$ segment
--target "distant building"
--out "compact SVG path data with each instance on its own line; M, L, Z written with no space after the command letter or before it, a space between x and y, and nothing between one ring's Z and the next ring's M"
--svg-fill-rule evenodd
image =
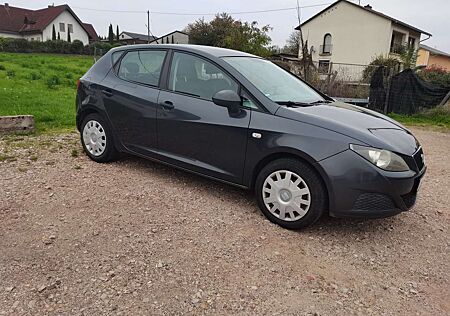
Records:
M374 10L369 5L363 6L344 0L338 0L301 24L297 29L301 27L304 39L308 41L308 47L312 52L313 60L319 64L319 69L327 68L332 63L339 63L367 65L378 55L398 57L401 50L405 45L418 49L422 34L431 38L431 34L411 25L405 23Z
M418 52L418 56L416 64L418 66L424 66L428 67L435 66L442 68L449 72L450 72L450 54L425 45L421 45Z
M71 40L79 40L86 45L90 42L98 40L98 36L94 28L91 24L83 23L68 5L50 6L47 8L36 10L32 10L10 6L7 2L3 5L0 5L0 37L18 38L22 38L33 41L44 41L52 39L53 29L53 25L57 35L59 31L61 40L67 40L69 31Z
M149 36L146 34L142 34L125 31L123 31L123 32L119 34L119 41L124 44L130 45L135 44L140 44L149 43L147 42L152 41L156 38L153 36Z
M174 31L172 32L167 34L153 40L151 43L155 44L189 44L189 35L186 33L179 31Z
M150 36L150 37L146 34L135 33L124 31L119 34L119 40L121 43L129 45L134 44L143 44L147 43L156 44L167 44L171 43L176 44L189 44L189 35L183 32L179 31L174 31L160 37Z

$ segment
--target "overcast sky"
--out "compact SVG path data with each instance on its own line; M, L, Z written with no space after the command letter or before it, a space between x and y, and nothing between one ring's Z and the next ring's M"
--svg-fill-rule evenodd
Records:
M142 33L146 33L147 18L145 13L107 12L97 10L141 11L195 13L205 14L219 12L237 12L296 7L296 0L208 0L150 0L124 0L120 1L104 0L56 0L3 0L14 6L36 9L42 8L53 2L56 5L68 3L84 23L92 23L100 35L106 35L109 22L114 25L119 24L120 30ZM371 4L374 9L402 21L433 34L432 38L423 43L450 53L450 0L431 0L423 1L401 0L361 0L362 5ZM285 10L287 11L260 13L253 13L234 15L235 18L245 21L256 21L261 25L269 24L273 29L270 34L274 45L283 46L290 33L297 24L296 10ZM181 30L189 23L203 16L201 15L189 16L165 15L153 13L151 17L151 31L156 36L160 36L175 30ZM302 9L302 19L307 19L327 6L314 7ZM300 0L300 6L306 6L333 3L329 0ZM213 16L205 15L205 19L209 20Z

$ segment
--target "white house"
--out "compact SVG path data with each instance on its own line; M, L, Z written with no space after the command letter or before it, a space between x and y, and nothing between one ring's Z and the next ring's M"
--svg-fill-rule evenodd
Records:
M301 27L304 39L308 41L308 48L312 53L313 61L318 62L320 69L327 69L332 64L350 64L367 65L377 56L397 56L402 46L406 44L418 49L422 34L430 38L431 34L374 10L369 6L363 6L344 0L339 0L330 5L297 27L297 31Z
M0 37L21 38L34 41L44 41L52 39L53 27L55 27L55 31L59 36L61 40L67 40L69 32L71 41L75 40L79 40L86 45L91 41L99 40L97 34L91 24L83 23L76 15L68 5L52 6L48 6L48 8L37 10L32 10L10 6L7 2L3 5L0 5Z
M125 31L119 34L120 42L126 44L142 44L146 43L159 44L189 44L189 35L183 32L177 30L159 37L150 36L149 38L147 34L134 33Z

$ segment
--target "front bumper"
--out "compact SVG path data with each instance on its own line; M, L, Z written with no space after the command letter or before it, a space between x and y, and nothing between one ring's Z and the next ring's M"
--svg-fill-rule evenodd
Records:
M345 151L319 162L320 166L328 177L327 181L327 186L329 194L330 208L330 215L334 217L344 218L348 217L357 218L381 218L395 215L401 212L409 210L415 203L421 180L426 171L426 166L422 166L420 171L391 172L382 170L373 165L360 156L350 150Z

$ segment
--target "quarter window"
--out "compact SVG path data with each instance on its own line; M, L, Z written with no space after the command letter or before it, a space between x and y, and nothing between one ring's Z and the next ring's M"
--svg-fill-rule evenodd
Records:
M59 23L60 32L65 32L65 24L63 23Z
M146 50L148 51L136 51L128 52L124 57L121 62L118 74L120 78L130 81L156 86L158 85L161 72L166 53L166 51Z
M224 90L232 90L238 93L238 85L231 78L215 65L201 58L189 54L179 53L175 52L174 55L171 66L169 82L169 89L173 91L179 92L206 99L211 100L215 93Z

